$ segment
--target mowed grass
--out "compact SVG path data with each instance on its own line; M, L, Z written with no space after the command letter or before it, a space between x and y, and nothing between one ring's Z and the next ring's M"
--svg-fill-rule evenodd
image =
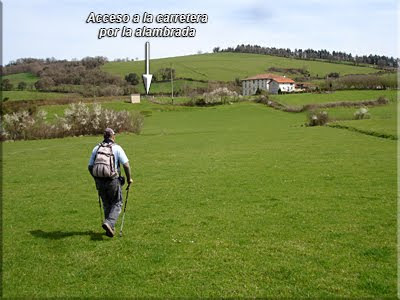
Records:
M397 122L393 119L387 119L381 120L374 118L369 119L357 120L350 120L331 123L333 124L337 124L348 127L351 130L355 129L356 130L364 132L368 134L379 135L387 135L393 137L394 139L398 138L398 133L396 129Z
M397 110L398 104L396 100L392 100L388 105L372 107L367 107L368 111L368 115L366 119L356 120L354 115L358 108L332 108L326 109L329 116L336 121L331 124L337 124L364 131L372 133L383 134L394 136L397 136Z
M336 72L343 76L347 74L364 74L377 72L375 68L369 67L352 66L345 64L339 64L317 61L300 60L266 55L235 53L215 53L211 54L192 55L151 60L151 72L155 72L161 68L169 68L172 66L176 71L176 76L180 78L190 78L200 80L232 81L236 78L242 79L246 77L261 73L266 73L268 69L272 67L289 68L305 68L310 72L312 76L318 76L323 77L332 72ZM144 61L136 61L134 62L109 62L102 66L102 70L122 76L132 72L142 75L144 68Z
M316 104L332 102L349 101L356 101L375 100L382 96L386 98L390 101L395 101L397 98L397 90L346 90L342 91L336 91L325 93L319 93L321 94L313 93L287 94L277 95L273 95L271 98L281 103L291 106L297 106L309 104Z
M14 101L23 100L35 100L52 99L69 98L73 98L82 97L81 95L74 93L59 93L51 92L29 91L2 91L2 95L3 99L8 98L8 100L16 100Z
M367 133L389 135L395 137L397 136L397 90L386 90L382 91L366 90L362 91L338 91L328 94L304 94L282 95L276 96L275 99L288 105L295 105L316 104L329 102L348 101L353 101L374 100L382 96L390 102L386 105L371 107L367 107L368 111L368 116L362 120L355 120L355 113L361 107L345 107L323 108L328 114L331 120L330 124L337 124L348 127L351 129L360 130Z
M343 297L362 298L396 297L396 141L328 127L303 127L305 115L285 113L252 102L211 108L164 108L143 104L134 107L151 111L141 135L122 134L117 137L130 159L135 182L130 192L123 238L109 239L102 233L96 190L87 169L90 152L101 137L84 137L3 143L3 297L155 297L160 298L183 297L280 297L303 298Z
M21 82L25 82L28 84L34 84L39 78L39 77L31 73L25 72L24 73L20 73L2 76L2 80L7 79L13 84L15 89L16 89L18 84Z

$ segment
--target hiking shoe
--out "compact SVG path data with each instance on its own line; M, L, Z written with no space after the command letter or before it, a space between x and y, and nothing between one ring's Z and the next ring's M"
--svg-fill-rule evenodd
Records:
M106 232L106 236L111 237L115 236L114 235L114 231L112 227L106 222L105 221L102 225L102 227Z

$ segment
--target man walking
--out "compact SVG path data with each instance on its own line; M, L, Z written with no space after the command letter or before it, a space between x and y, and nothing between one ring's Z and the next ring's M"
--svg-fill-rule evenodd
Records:
M114 229L119 215L122 209L122 195L121 186L124 184L120 169L120 164L122 164L127 178L128 185L132 184L131 172L128 159L123 149L115 143L115 132L110 128L106 128L104 132L104 139L102 143L94 147L89 162L88 168L90 173L94 178L99 195L102 200L105 218L103 222L102 226L105 231L107 236L112 237L114 236Z

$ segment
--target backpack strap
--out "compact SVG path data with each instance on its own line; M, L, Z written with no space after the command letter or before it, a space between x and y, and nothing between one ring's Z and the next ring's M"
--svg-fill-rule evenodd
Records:
M98 152L102 144L101 142L98 146L98 147L96 151L95 157L94 158L94 162L96 160Z
M113 144L114 146L115 144L114 142L108 143L103 142L101 143L100 143L96 153L96 157L100 147L109 147L111 149L110 164L111 168L111 172L115 173L115 157L112 148Z

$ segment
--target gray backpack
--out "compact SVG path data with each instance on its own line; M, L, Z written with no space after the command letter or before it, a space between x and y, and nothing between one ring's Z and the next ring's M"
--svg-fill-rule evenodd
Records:
M114 178L118 177L118 173L115 169L115 158L112 149L112 144L105 143L101 143L98 147L93 166L93 171L92 169L93 176L103 178Z

